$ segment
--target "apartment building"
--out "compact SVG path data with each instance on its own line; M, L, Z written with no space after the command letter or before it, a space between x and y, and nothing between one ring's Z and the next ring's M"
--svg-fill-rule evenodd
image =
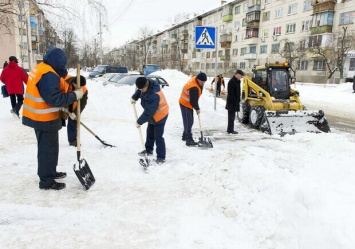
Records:
M344 52L343 78L352 77L355 73L355 44L354 40L355 30L355 0L238 0L229 2L222 1L220 6L186 20L167 29L151 36L138 41L133 41L119 48L119 55L125 55L125 60L134 59L126 55L136 52L135 64L139 67L146 63L159 63L163 68L178 69L187 73L196 73L201 70L206 72L209 76L213 76L217 67L218 73L231 73L238 68L250 73L254 65L260 65L270 62L283 61L287 60L292 63L298 81L313 82L325 82L329 74L327 67L327 63L336 70L333 55L340 51ZM201 49L195 49L195 26L212 26L217 28L217 50ZM346 44L340 48L341 38L344 34L344 28L346 28ZM339 72L335 71L332 79L335 83L340 81ZM322 56L314 48L322 48L322 52L327 52L327 57Z
M8 32L1 34L0 43L0 62L2 63L8 60L9 56L16 56L19 61L19 65L23 67L26 70L30 70L35 65L43 60L43 56L48 49L52 47L57 47L64 48L61 40L41 9L40 9L35 0L17 0L12 2L11 10L17 14L8 14L6 18L9 18Z

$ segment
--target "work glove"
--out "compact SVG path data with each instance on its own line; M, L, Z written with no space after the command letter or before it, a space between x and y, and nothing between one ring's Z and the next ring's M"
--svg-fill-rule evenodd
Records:
M141 125L137 123L136 122L136 127L139 128L140 128Z
M196 110L197 115L201 114L200 113L200 109Z
M77 88L74 92L76 95L77 100L81 99L82 98L84 93L83 92L83 91L80 87L78 90Z
M69 112L69 116L72 120L76 120L76 116L74 112Z
M136 99L135 101L132 97L131 100L131 104L135 104L136 103Z

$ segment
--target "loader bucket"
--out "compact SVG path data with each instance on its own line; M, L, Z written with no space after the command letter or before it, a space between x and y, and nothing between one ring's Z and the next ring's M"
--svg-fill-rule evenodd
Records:
M281 134L279 135L291 134L307 132L312 132L316 133L323 132L330 132L330 129L328 123L322 110L317 111L313 110L300 110L298 111L265 111L263 119L260 126L261 131L271 134Z

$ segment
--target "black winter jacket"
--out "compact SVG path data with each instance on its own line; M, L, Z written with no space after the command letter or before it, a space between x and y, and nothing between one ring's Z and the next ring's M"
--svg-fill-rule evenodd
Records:
M227 96L226 105L225 109L232 111L239 112L239 105L241 92L240 87L240 80L239 80L234 76L229 80L227 88L228 93Z

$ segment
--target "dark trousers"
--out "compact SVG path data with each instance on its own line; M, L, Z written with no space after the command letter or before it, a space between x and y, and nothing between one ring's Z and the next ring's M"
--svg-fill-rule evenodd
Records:
M146 132L146 140L145 147L147 151L149 151L153 152L154 148L154 142L156 145L156 150L157 158L165 159L166 157L166 151L165 140L163 137L166 120L166 118L165 117L165 121L161 123L153 124L148 124Z
M221 93L221 85L217 83L216 96L219 97Z
M355 80L353 83L353 91L355 94Z
M234 110L228 110L228 123L227 132L230 133L234 132L234 124L236 113L236 111Z
M194 122L193 109L188 108L180 104L180 107L182 115L184 131L183 132L183 138L185 138L187 140L192 140L192 131L191 133L192 127Z
M19 111L21 108L23 104L23 101L24 99L22 94L9 94L10 98L12 109L14 109L19 112ZM17 101L16 99L17 97Z
M41 188L45 188L50 186L54 182L56 171L56 167L58 163L59 148L58 131L45 131L35 130L37 141L38 152L37 153L38 167L38 171L37 173L40 179L39 186Z
M68 141L71 142L76 141L77 135L77 122L76 120L72 120L69 116L68 118L67 131Z

